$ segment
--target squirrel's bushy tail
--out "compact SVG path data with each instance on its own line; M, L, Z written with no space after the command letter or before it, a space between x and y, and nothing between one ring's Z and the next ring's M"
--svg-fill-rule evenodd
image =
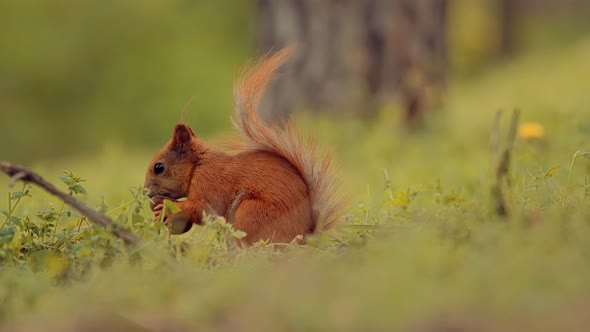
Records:
M312 216L315 231L325 230L333 226L339 217L344 204L337 196L336 179L333 174L331 159L325 155L321 155L311 140L306 140L290 121L286 120L278 124L269 124L260 117L257 110L262 94L278 68L286 62L292 52L291 48L285 48L270 56L266 56L246 67L236 81L234 88L234 98L235 116L232 121L244 138L242 148L268 151L283 157L293 165L303 177L308 187L311 202Z

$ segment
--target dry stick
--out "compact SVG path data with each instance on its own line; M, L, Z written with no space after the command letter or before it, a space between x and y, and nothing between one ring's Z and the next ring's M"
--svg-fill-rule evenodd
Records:
M498 110L495 115L493 124L491 137L490 142L491 151L492 155L492 160L493 164L496 169L496 181L492 189L492 193L494 201L496 206L495 208L497 213L501 216L506 216L507 212L502 191L501 184L501 178L499 168L499 139L500 125L502 114L502 110Z
M20 166L14 165L8 162L0 162L0 170L11 177L10 186L14 185L16 182L21 181L33 183L39 186L51 194L60 198L68 204L86 216L94 222L107 229L114 235L122 239L127 244L134 245L140 243L140 238L133 234L123 227L117 224L109 217L100 213L89 207L76 198L61 191L37 174L30 170Z
M499 109L496 113L494 119L492 130L492 133L490 139L490 145L492 156L492 158L494 165L498 165L497 164L499 156L498 150L499 148L499 135L500 121L503 113L502 109Z
M511 153L516 137L520 112L518 109L515 109L512 114L510 132L509 130L507 141L507 145L504 152L501 163L498 167L503 166L503 172L502 176L505 177L509 174L509 165L511 158ZM510 186L510 178L507 178L508 183Z
M507 144L497 165L496 174L496 184L493 190L494 195L496 199L496 210L499 215L504 216L508 215L503 191L502 180L507 177L509 171L509 167L511 156L511 151L516 137L519 115L520 114L519 110L514 110L512 115L510 131L509 131L507 139ZM495 126L495 132L492 137L498 134L499 126ZM496 116L498 124L500 115Z

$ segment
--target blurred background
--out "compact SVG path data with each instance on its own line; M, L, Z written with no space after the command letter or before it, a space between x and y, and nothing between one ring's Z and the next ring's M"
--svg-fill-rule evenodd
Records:
M128 149L156 149L166 140L184 105L194 95L195 99L187 115L187 121L205 138L224 135L230 128L229 115L232 109L232 83L234 75L249 58L295 42L299 50L284 70L285 74L271 88L263 103L263 112L269 118L301 110L328 114L333 121L348 117L368 123L391 105L395 110L397 123L419 129L432 112L444 117L449 89L474 79L500 64L510 63L524 54L550 52L576 42L590 31L590 2L583 0L297 0L199 1L177 0L131 1L11 0L0 2L0 159L26 163L92 154L112 144ZM532 80L550 79L540 74ZM496 105L485 105L494 110Z

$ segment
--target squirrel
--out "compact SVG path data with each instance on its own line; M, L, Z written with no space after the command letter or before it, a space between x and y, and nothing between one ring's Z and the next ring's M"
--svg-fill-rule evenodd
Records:
M243 240L247 246L262 240L272 243L303 243L304 236L331 228L341 216L344 201L337 197L337 184L331 160L328 156L320 153L313 142L304 138L291 121L285 120L275 123L267 123L257 113L259 102L267 85L271 81L276 70L286 62L292 52L291 48L284 48L272 55L267 54L245 68L234 84L234 104L235 112L232 123L242 136L233 146L236 154L229 154L213 148L197 136L183 120L174 127L171 140L155 155L148 168L144 186L148 191L155 220L162 218L168 227L173 221L183 226L170 233L183 233L189 230L193 224L201 224L204 212L223 216L235 229L247 233ZM179 212L173 213L164 210L164 199L172 200L179 208Z

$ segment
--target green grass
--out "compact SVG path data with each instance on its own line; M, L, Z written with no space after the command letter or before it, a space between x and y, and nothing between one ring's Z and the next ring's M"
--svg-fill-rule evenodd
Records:
M583 330L590 285L590 195L587 190L590 161L579 157L568 184L569 167L576 150L590 151L590 102L587 96L590 80L590 38L559 50L529 55L492 70L478 78L452 83L445 109L431 117L426 130L409 134L396 124L396 107L384 111L382 118L370 125L350 119L312 119L304 115L297 119L304 129L333 151L343 179L342 189L354 197L342 227L301 247L289 247L278 253L263 245L241 251L231 245L231 232L219 222L192 229L188 234L169 238L161 225L147 222L149 212L144 202L135 203L127 188L142 183L143 173L153 151L130 151L118 145L107 145L101 154L31 166L56 183L62 169L73 169L86 179L84 200L95 207L101 205L101 196L110 209L123 206L109 214L148 239L145 248L131 252L100 230L88 227L81 243L73 239L52 250L60 238L46 235L49 241L40 255L28 254L5 263L0 274L0 319L7 328L71 330L97 326L112 330L133 330L130 326L137 323L163 331L167 329L218 331L300 330L304 331L416 329L463 325L474 330ZM506 196L511 217L503 219L494 214L491 193L495 175L489 143L494 113L499 107L508 111L518 106L523 122L539 122L545 127L545 137L534 141L516 140ZM48 223L36 216L37 211L49 208L59 211L62 204L33 187L30 197L23 197L15 215L41 226ZM60 219L60 230L76 234L77 216ZM15 257L18 240L0 245L4 257ZM0 197L7 197L6 177L2 179ZM7 210L7 200L0 201L0 209ZM506 113L501 128L508 127ZM547 171L560 165L553 175Z

